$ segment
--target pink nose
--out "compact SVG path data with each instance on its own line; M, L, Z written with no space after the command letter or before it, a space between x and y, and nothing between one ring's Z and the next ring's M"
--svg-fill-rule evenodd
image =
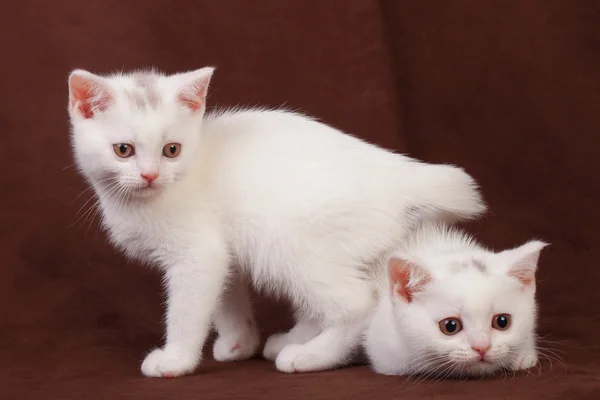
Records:
M482 360L488 350L490 349L490 345L488 344L484 346L473 346L472 348L475 352L479 353Z
M149 183L147 184L151 184L154 180L156 180L158 176L158 173L157 172L154 172L150 173L143 173L142 172L141 177Z

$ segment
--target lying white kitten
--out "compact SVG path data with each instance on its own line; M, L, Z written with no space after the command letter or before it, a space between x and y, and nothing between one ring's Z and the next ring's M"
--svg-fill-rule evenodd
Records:
M529 368L537 364L537 354L535 346L536 307L535 296L535 274L540 251L547 245L539 241L531 241L517 248L496 253L483 248L464 233L437 225L426 224L413 234L389 260L382 297L366 334L366 352L375 371L382 374L397 375L423 374L438 377L487 375L503 369L516 370Z
M367 316L375 305L376 286L370 267L393 247L416 217L458 219L481 215L485 207L471 177L457 167L425 164L378 148L304 116L281 111L236 111L204 116L206 95L213 68L204 68L196 71L168 76L146 72L101 77L81 70L73 71L69 80L73 148L78 166L99 197L104 223L113 242L130 256L155 264L163 270L168 293L166 345L149 353L142 365L143 375L159 377L177 376L192 372L200 360L202 348L212 323L220 334L213 348L215 359L226 361L249 358L258 350L259 336L248 298L247 283L290 299L296 311L297 324L290 332L270 337L264 349L265 358L275 359L278 370L286 372L323 370L343 364L360 342Z

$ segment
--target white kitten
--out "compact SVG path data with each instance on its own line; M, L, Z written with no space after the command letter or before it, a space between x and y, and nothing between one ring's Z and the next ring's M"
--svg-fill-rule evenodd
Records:
M437 225L426 224L413 234L388 261L387 275L382 286L383 295L366 334L366 350L375 371L382 374L399 375L423 374L437 377L485 375L504 369L518 370L530 368L538 362L535 343L536 308L535 297L535 274L540 251L547 245L539 241L531 241L518 248L495 253L483 248L464 233Z
M204 68L196 71L166 76L155 73L137 73L102 77L77 69L69 79L73 147L78 166L99 196L104 225L109 231L112 242L131 256L154 264L163 270L168 294L166 345L150 353L141 366L146 376L176 376L192 372L200 360L202 347L213 322L219 335L213 350L215 359L226 361L252 357L260 341L248 297L248 281L258 288L290 299L296 311L297 324L290 332L270 337L263 354L276 362L277 369L287 372L324 370L343 364L360 342L367 315L376 302L376 284L371 274L377 260L397 245L398 239L417 218L461 219L480 215L485 208L472 178L459 168L443 165L427 165L384 150L301 115L280 111L237 111L204 116L206 95L213 68Z

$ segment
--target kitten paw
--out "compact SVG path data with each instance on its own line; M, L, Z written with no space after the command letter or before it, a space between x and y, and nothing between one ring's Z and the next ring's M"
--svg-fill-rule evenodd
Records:
M191 355L184 352L173 349L166 348L164 349L156 349L147 355L141 366L142 373L147 377L154 377L171 378L189 374L194 370L198 363L198 359L196 355Z
M535 366L538 362L538 358L536 353L535 352L531 352L519 357L516 361L514 367L515 370L524 370L529 369Z
M295 344L291 344L284 347L277 356L275 361L277 370L287 373L304 372L317 371L324 369L321 364L322 358L318 355L306 351L305 345Z
M322 331L318 324L309 320L299 320L296 324L290 331L274 334L269 337L266 342L263 351L263 357L268 360L275 361L280 352L287 346L293 344L303 344L317 336Z
M263 357L268 360L275 361L278 355L282 350L285 346L289 344L289 341L286 333L279 333L273 334L267 339L263 351Z
M255 355L258 349L260 342L260 336L258 331L254 325L246 330L241 332L235 332L219 336L215 342L213 348L213 356L215 360L225 362L244 360L248 359Z

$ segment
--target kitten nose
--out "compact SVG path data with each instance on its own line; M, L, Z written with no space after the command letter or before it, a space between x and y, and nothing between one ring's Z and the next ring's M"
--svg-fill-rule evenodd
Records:
M479 353L482 358L484 357L486 353L490 348L490 344L485 344L487 345L481 345L473 346L472 349L478 353Z
M143 173L142 172L141 177L149 183L147 184L151 184L158 176L158 172L152 172L150 173Z

